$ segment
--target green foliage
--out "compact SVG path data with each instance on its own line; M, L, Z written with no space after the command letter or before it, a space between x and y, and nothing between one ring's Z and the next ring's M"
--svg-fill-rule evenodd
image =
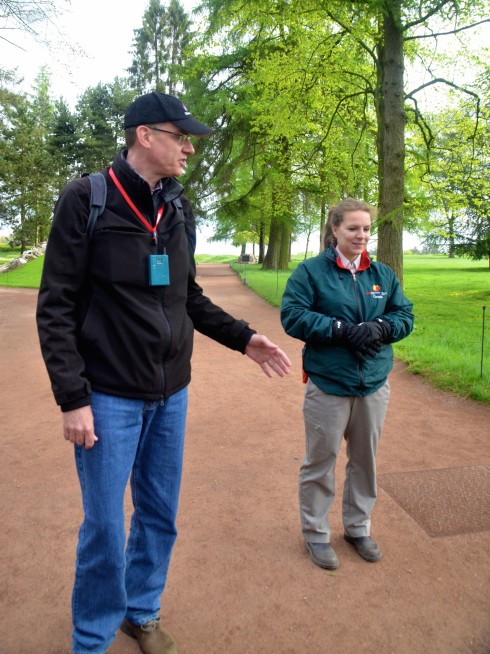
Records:
M12 89L16 82L15 76L7 71L0 71L0 187L0 224L11 227L13 241L20 244L23 249L46 240L49 230L54 203L62 188L69 180L83 172L98 170L108 165L121 146L122 122L125 109L133 97L125 81L116 79L113 84L101 85L87 90L79 100L76 113L72 113L62 99L53 104L50 95L50 80L45 70L41 69L31 95L17 93Z
M180 95L199 119L216 128L210 139L200 139L183 180L198 220L216 221L216 237L258 243L260 261L272 268L287 266L290 239L322 229L329 205L349 194L375 203L382 183L405 180L404 221L413 232L420 226L434 238L445 238L450 252L480 257L488 250L488 139L489 75L483 42L477 52L468 49L473 33L465 28L489 14L489 0L446 1L432 0L364 0L360 2L301 0L204 0L201 26L197 33L179 1L149 0L140 29L134 30L133 65L128 78L87 88L73 113L61 99L50 99L49 79L42 70L31 95L18 94L14 74L0 69L0 222L13 226L19 241L26 245L46 238L53 202L69 178L107 166L122 144L122 115L136 93L157 89ZM403 33L403 67L421 65L435 72L437 87L453 89L428 112L418 103L419 91L435 82L429 75L418 89L406 89L407 147L405 171L378 173L380 145L384 138L380 120L385 72L379 64L386 44L385 22L389 17ZM439 47L437 33L455 30L463 36L447 54ZM465 88L456 82L469 70L476 72ZM399 216L399 206L385 211L386 216ZM443 78L451 63L455 78ZM401 227L395 237L401 240ZM380 241L386 236L380 228Z
M15 241L21 244L22 248L39 243L45 238L49 230L52 190L45 171L52 169L48 144L52 113L52 105L49 99L49 78L45 70L41 69L37 79L32 100L25 95L3 92L8 101L1 108L2 117L0 121L0 155L2 162L0 169L0 194L3 210L0 220L12 228Z
M81 173L78 169L79 163L79 153L80 147L79 140L80 136L77 127L77 119L76 115L72 113L64 100L61 99L55 102L52 120L52 130L48 145L49 152L54 168L54 184L55 190L58 195L69 180Z
M432 143L426 159L419 170L423 171L418 180L418 189L423 196L427 219L419 222L419 233L427 249L431 248L451 255L466 255L477 260L486 259L490 262L490 216L488 208L490 199L490 183L488 172L490 162L488 148L490 133L489 113L490 97L483 86L481 100L487 100L481 107L473 101L458 103L431 117L432 128ZM413 137L411 142L415 145Z
M428 208L421 181L427 169L427 153L409 146L406 169L411 177L403 194L404 167L396 157L403 156L403 104L397 105L394 114L387 114L385 81L390 59L383 63L382 54L391 41L391 34L397 30L404 50L398 51L397 78L390 78L388 89L396 80L402 95L403 56L409 65L430 62L444 72L449 67L437 50L436 32L450 34L455 24L460 31L486 15L489 1L460 2L367 0L361 3L310 0L238 2L234 0L206 0L201 4L209 13L209 28L204 30L198 56L194 60L194 74L207 82L202 104L211 102L222 110L214 120L221 128L204 154L213 164L210 181L216 200L211 212L217 217L217 235L231 237L234 229L264 235L270 249L281 249L276 240L299 234L316 219L315 228L322 227L328 205L350 194L378 204L385 219L380 228L380 242L385 241L384 253L394 250L401 259L402 207L411 230ZM426 149L434 145L431 125L418 101L418 90L411 88L407 96L410 137L418 129ZM475 95L438 73L437 86L450 88L474 108ZM468 39L461 39L461 49L450 52L453 60L474 66L475 70L482 68L483 56L480 61L463 48ZM302 193L318 196L317 210L308 215L302 208ZM386 152L391 152L395 143L389 143L396 122L398 129L396 137L397 155L393 161L382 162ZM468 115L462 139L478 125L475 114ZM386 30L391 19L392 33Z
M133 93L122 79L117 78L113 84L99 84L95 87L89 88L83 93L77 104L77 115L79 143L78 165L80 172L92 172L100 170L109 165L123 144L122 138L124 114L126 108L133 99Z
M191 27L191 22L183 7L178 0L170 0L168 7L163 4L158 0L150 0L143 16L143 27L134 30L134 35L132 52L133 58L132 63L128 71L130 75L130 84L139 95L153 90L174 95L182 89L183 66L185 65L185 52L192 38Z
M301 259L297 258L291 262L288 270L264 270L260 264L240 264L236 263L232 264L232 268L238 273L243 283L248 286L261 297L274 306L279 307L281 302L287 280L295 267Z
M374 146L374 134L363 127L366 115L365 101L359 89L359 78L372 74L366 66L366 56L362 49L342 44L342 38L320 7L303 7L297 2L218 2L211 0L204 4L210 13L208 29L199 48L202 53L192 64L207 78L213 101L221 99L220 129L206 157L214 161L214 173L210 181L215 190L216 204L213 210L218 220L217 235L228 236L247 231L255 235L261 251L267 241L269 248L264 264L274 268L287 266L290 238L322 226L326 212L326 204L344 194L369 196L369 183L365 178L375 173L375 165L369 152ZM356 75L345 75L348 67L357 68ZM220 44L219 56L215 54L217 38Z

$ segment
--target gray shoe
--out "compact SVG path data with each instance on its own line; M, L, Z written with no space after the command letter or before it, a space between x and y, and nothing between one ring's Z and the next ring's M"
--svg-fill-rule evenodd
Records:
M344 539L355 547L358 554L367 561L374 562L381 560L381 552L378 546L369 536L353 537L344 534Z
M326 569L337 569L339 566L339 562L335 552L330 543L320 543L304 542L313 562L320 567Z

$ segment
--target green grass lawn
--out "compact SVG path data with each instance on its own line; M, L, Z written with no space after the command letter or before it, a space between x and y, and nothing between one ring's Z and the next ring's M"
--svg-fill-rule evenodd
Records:
M20 256L20 248L12 248L6 243L0 243L0 266L4 264L8 263L13 259Z
M237 258L235 255L226 255L222 256L218 255L196 255L195 260L196 258L196 263L230 263L236 262Z
M490 272L486 261L476 262L464 258L449 259L443 256L428 256L412 255L404 257L404 277L405 293L414 304L415 324L414 332L405 340L394 346L396 355L406 362L411 372L421 375L437 387L490 404ZM224 263L233 267L244 283L274 306L279 307L287 279L292 271L301 260L298 256L291 262L289 271L262 271L260 264L237 264L234 256L221 257L200 255L196 257L198 263ZM8 286L38 288L44 258L39 258L13 272L0 274L0 286ZM485 330L483 334L483 306L488 307L485 317ZM482 340L484 347L482 360Z
M44 257L40 257L29 262L16 270L9 272L0 273L0 286L5 286L31 288L38 288L39 286L41 276Z
M464 258L450 259L444 256L420 256L413 255L404 257L404 286L407 297L414 303L415 325L414 332L407 338L394 346L396 355L406 362L411 372L422 375L437 387L490 404L490 271L486 261L475 262ZM260 265L233 264L232 266L249 287L273 305L279 307L288 276L302 258L298 258L291 262L289 271L260 271ZM485 332L483 336L483 306L488 307L485 317ZM484 344L483 367L482 362L482 339Z
M415 328L411 336L395 346L396 354L407 363L412 372L422 374L438 387L485 402L490 402L490 272L485 262L475 262L460 258L451 260L441 256L408 256L404 262L405 294L414 302ZM483 319L485 315L485 330L483 333ZM482 357L482 343L484 348Z

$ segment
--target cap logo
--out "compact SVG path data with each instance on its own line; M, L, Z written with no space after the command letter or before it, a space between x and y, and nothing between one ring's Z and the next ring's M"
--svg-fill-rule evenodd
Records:
M187 109L184 103L182 103L182 106L184 110L185 115L191 115L191 114Z

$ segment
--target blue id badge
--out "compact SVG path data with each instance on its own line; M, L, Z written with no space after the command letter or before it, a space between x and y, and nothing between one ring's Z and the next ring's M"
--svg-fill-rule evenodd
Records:
M148 255L149 269L149 286L164 286L170 284L169 274L168 255L164 254L160 254L156 255Z

